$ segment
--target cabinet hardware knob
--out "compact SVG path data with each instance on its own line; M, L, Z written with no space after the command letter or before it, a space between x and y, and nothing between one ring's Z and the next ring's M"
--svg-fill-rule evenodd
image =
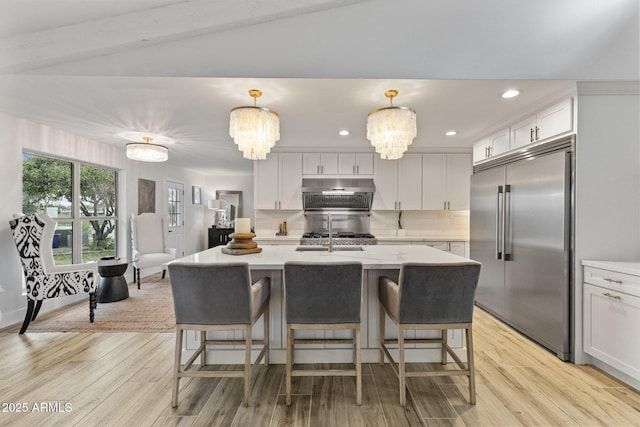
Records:
M611 298L617 300L621 300L621 297L616 295L613 295L609 293L603 293L603 295L609 298Z
M539 138L538 133L539 129L536 125L535 130L535 139L536 141L540 139Z
M622 281L620 280L608 278L604 278L604 280L611 283L622 284Z
M534 129L532 128L530 128L530 142L533 142L534 140Z

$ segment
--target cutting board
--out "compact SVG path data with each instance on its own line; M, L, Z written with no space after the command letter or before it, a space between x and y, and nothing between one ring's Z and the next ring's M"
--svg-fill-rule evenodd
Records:
M239 249L233 249L226 247L221 248L222 253L223 253L231 255L240 255L256 253L260 253L262 250L262 248L256 247L257 248Z

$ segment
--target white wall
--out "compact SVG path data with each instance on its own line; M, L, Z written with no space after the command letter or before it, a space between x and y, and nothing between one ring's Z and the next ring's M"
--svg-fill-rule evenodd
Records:
M613 83L578 83L578 135L576 145L576 207L574 269L575 289L574 297L575 321L576 364L588 362L588 357L582 351L582 260L640 261L640 108L639 85L638 81Z
M2 315L0 327L23 321L26 309L26 297L22 295L22 270L8 223L13 214L22 211L22 154L23 150L119 169L120 174L119 187L120 194L119 205L120 212L118 254L131 258L129 216L131 212L137 212L137 179L142 178L156 181L156 212L164 212L164 183L168 179L183 183L185 187L185 252L192 253L205 249L204 205L191 205L191 185L205 187L205 176L171 166L170 163L150 164L128 160L123 150L82 138L64 131L0 113L0 145L2 152L0 159L0 180L3 184L3 201L0 205L0 308ZM42 304L42 313L86 297L82 295L48 300Z

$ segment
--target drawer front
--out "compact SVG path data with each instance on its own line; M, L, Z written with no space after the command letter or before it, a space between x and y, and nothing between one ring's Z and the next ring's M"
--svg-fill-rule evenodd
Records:
M584 267L584 282L594 285L640 297L640 276L636 276L587 266L588 267Z

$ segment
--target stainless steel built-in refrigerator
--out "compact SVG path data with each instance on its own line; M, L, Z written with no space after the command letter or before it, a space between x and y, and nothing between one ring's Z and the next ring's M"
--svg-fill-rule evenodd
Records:
M476 304L553 352L563 360L571 360L572 229L573 225L572 197L574 138L569 137L536 147L528 152L521 152L476 166L471 178L470 249L471 258L483 263L476 298Z

